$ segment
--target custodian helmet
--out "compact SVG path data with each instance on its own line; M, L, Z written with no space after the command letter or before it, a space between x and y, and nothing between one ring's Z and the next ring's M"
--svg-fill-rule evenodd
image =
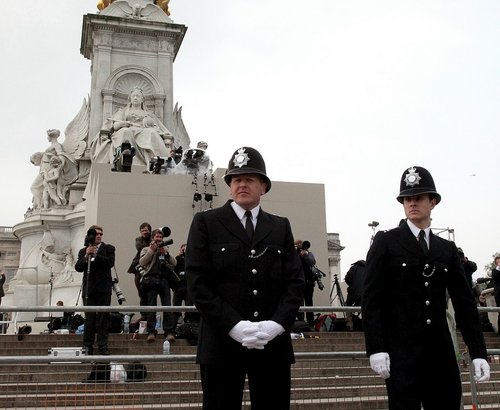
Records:
M402 204L404 197L414 196L424 194L429 194L431 198L436 198L438 204L441 200L441 196L436 191L435 185L432 176L425 168L418 166L413 166L405 170L401 178L400 191L397 200Z
M266 173L266 168L264 160L260 153L256 149L249 147L241 147L234 152L229 162L227 170L224 176L225 183L229 185L233 175L250 174L259 174L265 181L267 185L266 194L271 188L271 182Z

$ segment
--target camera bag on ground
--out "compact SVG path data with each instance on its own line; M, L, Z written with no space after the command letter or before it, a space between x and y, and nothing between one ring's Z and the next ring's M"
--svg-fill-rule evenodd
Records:
M83 382L88 382L103 383L110 382L110 378L111 368L109 363L95 363L92 367L91 371L88 377Z
M124 365L127 377L126 380L128 382L136 382L143 381L146 379L147 375L147 370L145 365L141 363L130 363Z

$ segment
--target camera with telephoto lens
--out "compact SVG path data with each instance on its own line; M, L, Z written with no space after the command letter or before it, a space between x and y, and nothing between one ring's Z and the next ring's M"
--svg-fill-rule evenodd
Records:
M87 233L84 240L84 245L85 247L90 246L94 246L95 244L97 233L95 229L94 228L90 228L87 232Z
M169 227L164 226L164 227L161 228L162 232L163 232L164 240L158 245L158 248L168 246L174 243L173 239L166 239L164 238L168 238L171 234L171 231Z
M314 266L312 267L311 268L311 272L313 273L314 277L319 289L322 290L324 289L324 285L321 278L326 277L326 274L320 270L315 266Z
M113 278L113 283L112 288L117 298L119 304L122 305L123 302L126 302L126 299L121 289L118 284L118 280L117 278Z

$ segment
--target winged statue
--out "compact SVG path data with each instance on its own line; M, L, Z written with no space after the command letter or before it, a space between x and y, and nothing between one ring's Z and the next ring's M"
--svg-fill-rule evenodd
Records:
M69 197L68 192L70 187L79 177L79 161L84 155L87 145L89 126L90 106L85 98L80 110L73 120L69 123L65 130L65 139L63 143L59 143L58 139L60 135L60 131L56 129L51 129L47 130L47 138L50 144L48 148L43 152L38 152L33 154L30 159L33 164L40 167L40 171L31 186L31 190L33 194L33 209L42 208L48 209L55 205L59 206L63 206L67 205Z

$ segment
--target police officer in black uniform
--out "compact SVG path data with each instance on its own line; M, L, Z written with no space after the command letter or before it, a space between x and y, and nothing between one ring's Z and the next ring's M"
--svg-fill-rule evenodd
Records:
M392 230L377 233L367 256L366 273L362 305L363 323L367 351L372 369L385 379L389 400L389 410L420 410L422 405L425 410L459 410L461 403L461 379L454 346L448 325L446 312L448 291L455 310L456 318L473 363L473 369L477 381L489 380L490 369L486 359L486 349L475 300L465 275L455 244L433 234L430 228L431 212L442 198L437 192L431 175L424 167L414 166L404 171L400 185L400 193L397 199L403 205L407 221Z
M220 208L197 213L193 219L188 238L185 263L189 294L201 315L200 331L198 341L197 361L200 365L203 394L203 409L233 410L241 409L245 377L248 376L252 409L289 410L290 400L291 366L295 359L289 331L292 326L303 297L304 276L288 219L265 212L260 205L260 197L268 192L271 186L261 154L252 147L240 147L231 157L224 179L229 186L232 199Z

